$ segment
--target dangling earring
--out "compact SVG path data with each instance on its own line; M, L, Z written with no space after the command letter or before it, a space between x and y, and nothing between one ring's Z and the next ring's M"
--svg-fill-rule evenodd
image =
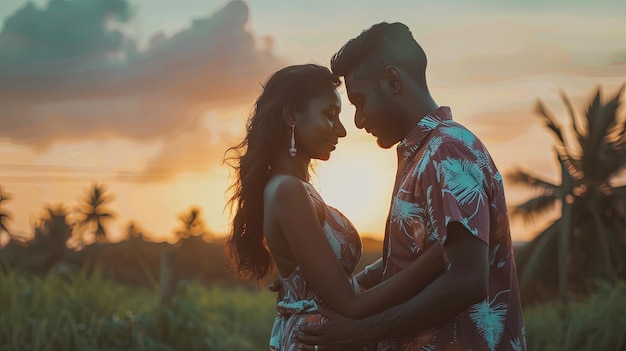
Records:
M291 125L291 146L289 150L289 153L291 157L295 157L297 150L295 147L295 125Z

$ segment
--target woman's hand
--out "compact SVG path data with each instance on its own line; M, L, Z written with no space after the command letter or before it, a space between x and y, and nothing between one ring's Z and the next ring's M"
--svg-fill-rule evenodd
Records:
M319 312L329 320L321 325L303 327L294 332L293 338L299 343L298 350L303 351L328 351L363 350L364 345L368 344L368 341L364 339L360 324L358 320L348 318L336 312L329 309L320 307Z

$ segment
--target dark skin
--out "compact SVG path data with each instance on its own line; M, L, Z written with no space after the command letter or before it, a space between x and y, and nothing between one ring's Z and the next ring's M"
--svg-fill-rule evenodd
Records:
M422 259L416 261L391 279L360 294L356 294L345 270L337 258L324 234L315 204L311 200L306 185L295 177L285 174L278 174L271 178L266 188L266 208L265 215L268 220L266 235L281 235L290 252L285 254L275 253L279 246L277 242L282 239L272 238L268 240L280 269L283 265L283 276L290 275L285 266L293 266L297 263L309 282L331 309L351 318L361 318L384 310L406 300L422 289L443 271L444 264L442 247L435 244L425 251ZM292 262L289 258L290 254L295 258Z
M383 264L382 257L376 261L368 266L361 272L355 276L360 286L365 289L369 289L378 284L382 281Z
M294 338L300 342L299 350L315 350L315 345L319 345L318 350L348 350L357 346L401 336L416 335L419 331L433 327L459 314L487 297L489 273L487 244L475 237L459 222L450 222L447 227L447 238L443 247L449 263L449 269L405 302L368 318L360 319L351 319L329 311L325 311L331 321L321 326L301 328ZM358 128L365 128L367 132L376 136L378 145L384 148L390 147L404 138L422 117L438 107L426 89L424 82L415 82L401 67L387 65L378 83L380 89L373 89L372 82L353 74L345 77L347 93L351 101L355 106L355 123ZM386 110L394 112L387 115L381 113ZM420 272L416 272L416 277L420 277Z
M272 255L282 276L288 277L298 265L308 282L330 308L350 318L362 318L385 310L411 297L442 273L444 268L443 251L441 245L433 244L426 249L421 257L395 277L360 294L355 293L345 269L337 259L323 231L324 212L311 198L310 191L314 191L309 184L300 179L306 179L306 173L311 158L324 160L329 158L338 138L345 136L345 130L337 117L340 104L339 96L334 91L312 101L305 111L284 110L284 119L288 126L294 125L300 134L296 134L298 152L294 158L286 152L277 156L272 165L273 169L264 192L264 232ZM285 145L285 151L289 148Z
M420 292L407 301L374 316L363 319L351 319L324 311L331 320L316 328L302 328L294 338L301 343L299 350L314 350L314 345L320 345L319 350L327 351L336 350L346 350L352 347L365 345L369 343L398 337L414 335L421 330L433 327L459 314L472 305L485 299L487 295L488 269L488 248L486 244L471 234L458 221L448 225L448 238L444 248L450 263L450 268Z

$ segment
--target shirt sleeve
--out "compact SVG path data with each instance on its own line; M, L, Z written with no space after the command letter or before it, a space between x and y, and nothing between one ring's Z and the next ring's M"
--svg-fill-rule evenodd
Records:
M425 195L429 239L438 241L443 245L447 238L447 225L452 222L459 222L472 234L488 244L490 227L489 214L489 201L486 190L488 170L481 166L482 155L480 150L473 150L461 143L448 141L440 144L427 155L427 159L423 159L422 173L418 180L417 190Z

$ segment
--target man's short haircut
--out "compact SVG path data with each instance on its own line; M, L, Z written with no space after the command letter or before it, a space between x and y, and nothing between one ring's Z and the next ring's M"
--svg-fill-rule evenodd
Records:
M397 22L393 23L382 22L372 26L354 38L348 41L331 59L331 68L334 73L340 76L346 76L352 74L358 77L373 80L378 80L382 74L385 66L390 65L395 65L405 70L417 84L426 88L425 71L427 63L427 58L422 48L415 40L409 29L405 24Z

